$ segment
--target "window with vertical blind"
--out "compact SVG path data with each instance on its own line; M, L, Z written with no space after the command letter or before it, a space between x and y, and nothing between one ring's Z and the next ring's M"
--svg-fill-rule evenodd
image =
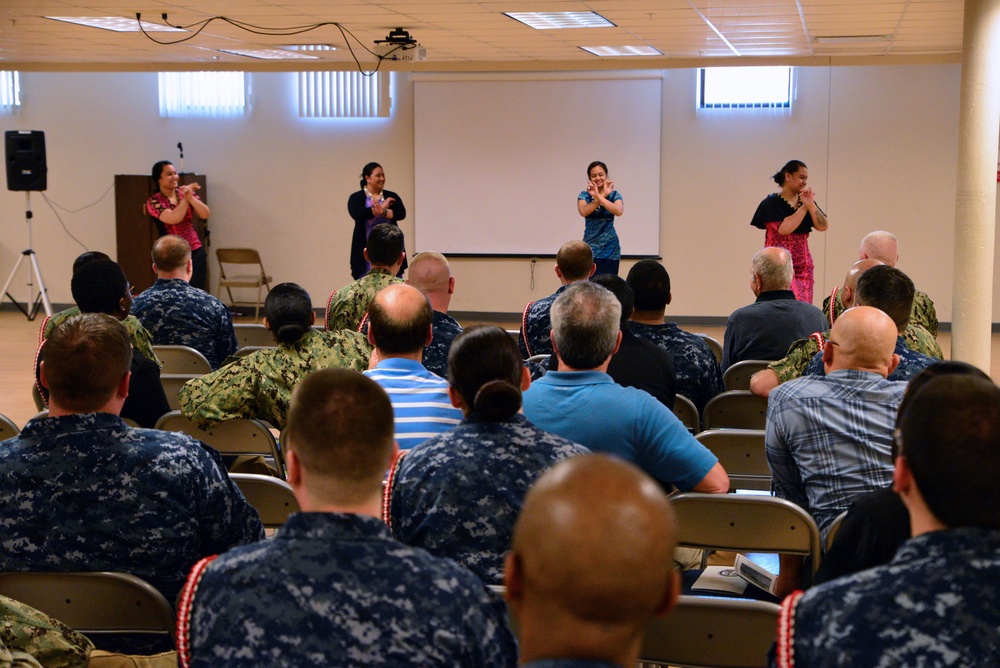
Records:
M791 107L792 87L792 68L787 66L752 66L748 67L724 67L702 68L698 70L698 106L702 109L742 109L787 108Z
M243 116L248 113L248 83L244 72L159 72L159 101L161 117L234 117Z
M378 72L370 74L354 71L315 71L317 72L298 72L299 117L306 118L386 118L390 116L391 103L389 86L390 82L389 73Z
M0 113L5 114L11 114L16 112L20 107L20 97L19 74L17 71L10 71L0 70Z

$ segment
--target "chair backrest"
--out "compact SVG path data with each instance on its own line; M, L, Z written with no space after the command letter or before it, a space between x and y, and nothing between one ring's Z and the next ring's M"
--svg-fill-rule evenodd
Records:
M175 615L171 605L158 590L145 581L131 574L114 572L72 573L5 572L0 574L0 594L29 605L59 620L75 630L89 636L113 633L173 635Z
M234 330L236 335L239 348L250 346L272 347L276 345L273 335L261 324L234 324Z
M17 436L20 432L20 430L15 423L5 416L0 413L0 440L5 440Z
M696 332L695 334L703 339L710 349L715 357L717 361L721 363L723 354L722 346L718 340L706 334Z
M697 408L691 400L682 394L676 394L673 410L675 415L686 428L693 433L699 432L701 427L701 422Z
M205 374L195 373L160 373L160 379L168 404L172 411L176 411L180 409L179 391L188 380L200 377Z
M266 528L277 528L284 524L289 515L300 510L299 505L289 484L283 480L268 475L231 473L230 477L237 485L243 493L249 503L257 510L262 522Z
M536 363L546 368L550 358L551 354L537 354L539 355L534 355L528 358L526 361Z
M285 471L275 438L266 422L254 419L236 419L224 421L213 427L203 429L194 424L178 410L174 410L160 417L156 425L156 429L184 433L213 447L223 454L240 455L261 455L272 458L281 479L285 480Z
M648 625L639 658L640 663L649 662L674 666L709 666L719 668L751 668L767 666L767 655L775 637L780 606L774 603L744 599L732 599L690 596L681 596L676 607L665 616L656 618Z
M764 360L743 360L732 365L724 371L723 378L726 390L750 390L750 377L759 371L766 369L771 362Z
M184 374L194 374L203 375L212 372L210 363L201 352L191 347L182 345L153 345L153 351L162 363L161 373Z
M824 545L824 550L829 551L834 541L836 535L848 512L846 510L839 514L833 521L828 528Z
M699 548L803 555L812 557L813 572L818 568L821 552L821 540L817 525L805 510L791 502L769 496L722 494L683 493L670 497L671 504L677 516L679 525L678 545Z
M262 276L264 272L261 259L258 251L253 248L217 248L216 254L219 264L255 264L260 266Z
M766 422L767 398L757 396L747 390L730 390L722 393L712 398L705 407L703 418L704 429L734 428L743 429L764 429Z
M716 455L729 477L731 490L742 489L770 491L771 473L765 450L765 430L731 429L712 429L696 434L696 439Z

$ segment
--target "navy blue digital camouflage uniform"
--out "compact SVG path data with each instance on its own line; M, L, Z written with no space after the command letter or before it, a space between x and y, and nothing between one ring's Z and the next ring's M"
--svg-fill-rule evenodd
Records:
M855 666L1000 666L1000 601L997 584L1000 579L1000 531L970 527L933 531L910 539L901 546L890 564L843 577L790 596L782 604L776 655L771 657L771 665L822 667Z
M456 427L413 448L401 461L395 473L390 502L390 525L393 535L406 544L424 548L437 556L450 558L469 569L490 585L502 582L504 556L510 547L514 525L526 493L535 480L559 460L590 452L587 448L540 429L519 414L500 422L482 421L472 414Z
M940 361L940 360L909 349L904 338L899 336L896 343L894 353L899 355L899 363L893 373L888 376L888 380L899 381L908 381L925 368ZM815 354L804 371L803 376L815 375L824 376L825 372L823 361L823 352Z
M456 319L442 312L434 311L432 326L433 335L431 343L423 349L422 365L430 371L442 377L447 377L448 354L452 343L457 336L462 333L463 329Z
M701 413L710 399L723 392L725 388L720 364L706 343L700 336L683 331L674 323L655 325L630 321L629 326L632 333L651 341L672 355L676 377L676 394L683 395L692 401Z
M618 664L605 661L581 659L544 659L524 664L522 668L623 668Z
M179 278L166 279L160 278L149 288L134 298L131 311L152 335L154 345L183 345L191 347L202 353L209 362L213 370L218 369L226 359L236 351L238 344L233 325L231 311L218 299L205 291L192 287L186 280Z
M471 573L460 566L394 540L381 520L361 515L311 512L293 514L271 541L231 551L193 569L178 613L178 648L182 666L229 667L371 666L512 667L517 663L516 643L507 626L505 605Z
M519 334L518 343L522 356L526 359L532 356L543 354L552 354L553 350L550 338L551 323L550 312L552 305L557 297L566 289L567 285L563 285L551 295L529 304L525 308L522 314L522 323Z
M125 571L148 581L173 602L191 566L204 556L265 538L260 518L226 474L218 452L186 435L128 427L119 417L106 412L32 419L18 436L0 443L0 571Z

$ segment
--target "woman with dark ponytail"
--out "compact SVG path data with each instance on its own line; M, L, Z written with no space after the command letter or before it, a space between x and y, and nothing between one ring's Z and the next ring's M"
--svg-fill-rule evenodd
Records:
M399 194L384 189L386 177L382 166L375 162L370 162L363 167L360 180L360 190L353 193L349 198L347 206L349 214L354 222L350 260L352 277L355 281L368 273L370 266L364 256L367 238L376 224L385 223L396 225L406 217L406 210ZM407 267L406 259L400 270L399 277Z
M561 459L589 452L586 448L533 426L520 412L522 392L531 382L514 339L497 326L474 326L453 340L448 359L449 394L453 405L463 410L464 420L460 425L413 448L393 466L386 489L385 517L394 536L405 543L423 548L436 555L451 558L473 571L486 583L501 583L504 555L508 550L515 521L528 488L546 470Z

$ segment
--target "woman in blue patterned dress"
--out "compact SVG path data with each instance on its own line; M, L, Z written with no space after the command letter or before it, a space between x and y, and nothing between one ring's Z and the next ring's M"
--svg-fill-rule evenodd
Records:
M592 248L597 268L595 274L612 274L617 275L621 256L621 248L614 224L615 217L623 215L623 198L614 188L614 182L609 179L607 167L603 162L594 161L587 168L588 180L585 190L578 195L578 211L585 219L585 232L583 241L589 244Z

